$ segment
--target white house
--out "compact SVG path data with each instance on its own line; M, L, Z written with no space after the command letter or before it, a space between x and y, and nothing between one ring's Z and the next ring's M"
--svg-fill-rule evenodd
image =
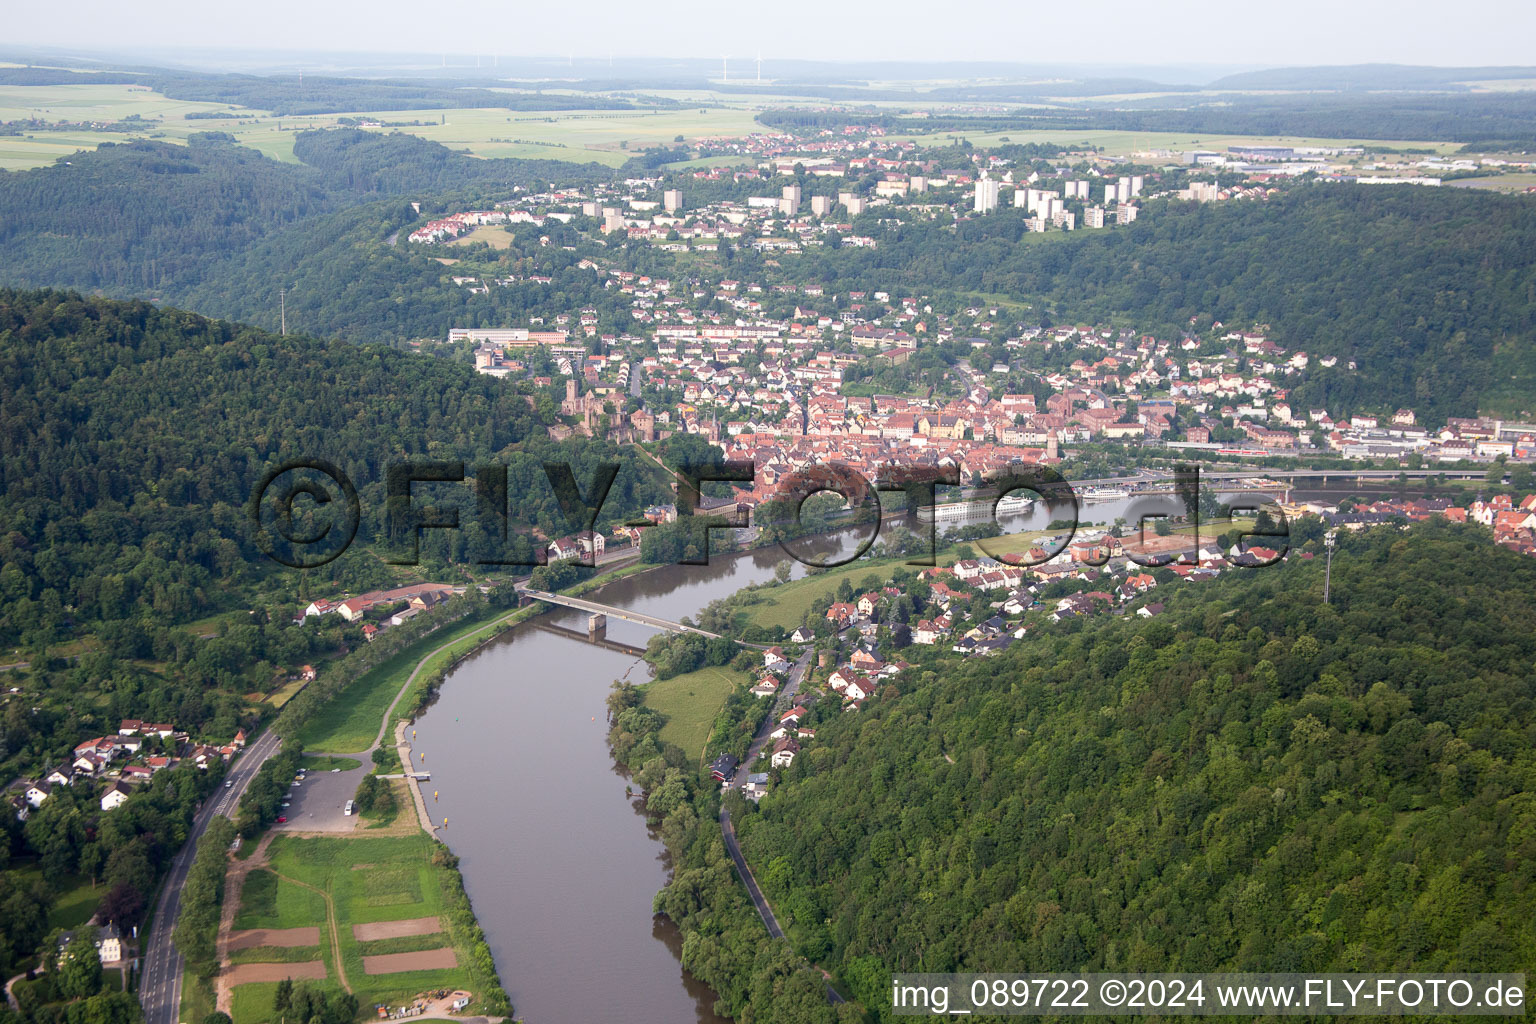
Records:
M791 764L795 756L800 750L799 744L794 739L786 737L778 741L774 747L770 762L775 767L785 767Z
M131 791L120 782L117 782L107 789L100 799L100 806L103 811L113 810L127 802Z

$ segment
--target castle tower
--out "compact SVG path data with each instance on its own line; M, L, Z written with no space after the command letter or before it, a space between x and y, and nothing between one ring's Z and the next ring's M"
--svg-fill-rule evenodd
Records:
M1046 458L1050 460L1055 460L1059 458L1059 445L1056 430L1052 430L1048 433L1046 451Z

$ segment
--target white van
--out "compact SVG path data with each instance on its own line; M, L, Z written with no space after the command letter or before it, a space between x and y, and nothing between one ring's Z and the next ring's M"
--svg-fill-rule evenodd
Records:
M355 804L354 800L349 799L344 806L344 814L349 816L354 813Z

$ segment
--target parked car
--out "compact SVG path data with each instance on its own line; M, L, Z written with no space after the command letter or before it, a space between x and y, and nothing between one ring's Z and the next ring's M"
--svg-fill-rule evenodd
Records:
M286 823L288 819L286 816L279 816L275 819L277 823Z

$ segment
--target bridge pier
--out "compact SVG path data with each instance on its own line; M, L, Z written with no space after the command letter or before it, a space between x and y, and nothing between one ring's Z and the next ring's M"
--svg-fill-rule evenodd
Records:
M605 640L607 617L605 613L594 613L588 616L588 636L591 641Z

